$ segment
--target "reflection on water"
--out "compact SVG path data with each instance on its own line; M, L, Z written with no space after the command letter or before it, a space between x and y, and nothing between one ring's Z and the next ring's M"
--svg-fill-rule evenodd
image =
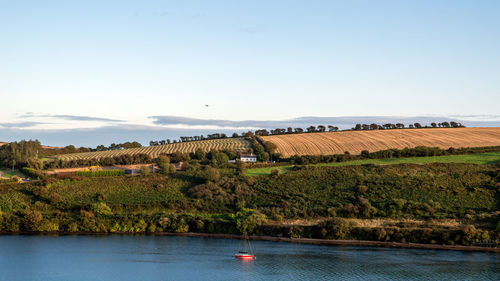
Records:
M233 256L240 246L240 240L157 236L122 236L118 235L104 236L15 236L0 236L0 280L12 281L23 280L200 280L356 280L364 279L375 280L500 280L500 255L491 253L473 253L450 251L402 249L344 246L324 246L258 241L251 242L258 260L237 260Z

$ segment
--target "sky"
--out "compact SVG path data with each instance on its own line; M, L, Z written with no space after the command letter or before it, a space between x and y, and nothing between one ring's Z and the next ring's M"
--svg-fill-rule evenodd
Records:
M307 117L322 117L326 121L341 121L348 117L375 117L424 119L430 116L460 120L475 125L499 125L500 119L500 1L424 1L276 1L47 1L0 0L0 142L34 137L49 145L75 144L88 146L137 139L142 141L216 130L238 130L261 125L272 126Z

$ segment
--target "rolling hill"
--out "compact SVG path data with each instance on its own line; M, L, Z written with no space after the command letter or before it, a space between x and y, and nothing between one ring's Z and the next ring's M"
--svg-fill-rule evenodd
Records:
M152 146L119 150L92 152L65 154L54 156L55 158L66 161L83 159L87 160L92 159L98 159L123 155L147 154L154 158L158 157L161 154L170 154L176 152L189 153L194 152L199 148L206 152L213 150L228 150L238 152L247 152L250 148L250 142L242 138L226 138L222 139L215 139L196 141L168 144L164 145Z
M420 146L446 148L500 146L500 127L484 127L482 128L439 128L411 129L355 131L327 132L277 135L261 137L263 141L272 143L276 145L278 153L283 157L289 157L295 155L324 155L341 154L347 151L352 154L359 154L364 150L372 152L394 148L397 149Z

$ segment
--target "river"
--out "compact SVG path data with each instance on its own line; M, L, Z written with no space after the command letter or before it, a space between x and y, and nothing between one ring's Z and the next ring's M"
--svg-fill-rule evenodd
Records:
M500 255L493 253L467 252L436 250L402 249L348 246L329 246L260 241L251 242L257 257L255 261L236 260L233 256L241 244L241 240L209 238L133 235L74 235L62 236L30 235L0 235L0 281L37 281L104 280L108 281L139 280L362 280L500 280Z

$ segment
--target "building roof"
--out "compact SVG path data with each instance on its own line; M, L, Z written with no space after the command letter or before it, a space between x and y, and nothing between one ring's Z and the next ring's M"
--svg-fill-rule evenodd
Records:
M251 157L256 158L257 156L252 154L250 155L241 155L240 158L243 157Z

